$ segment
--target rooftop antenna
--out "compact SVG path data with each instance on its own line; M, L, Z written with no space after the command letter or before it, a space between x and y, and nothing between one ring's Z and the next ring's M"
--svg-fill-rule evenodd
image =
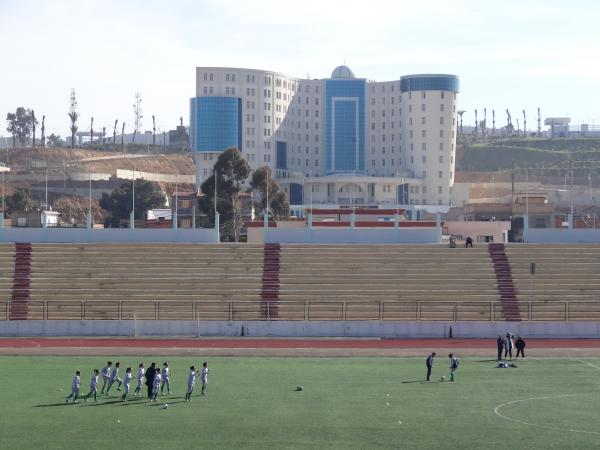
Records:
M495 111L496 110L492 109L492 120L493 124L492 135L496 134L495 133Z
M524 109L523 108L522 114L523 112L523 130L525 138L527 136L526 119L526 113Z
M478 112L476 108L475 110L475 135L479 134L478 133Z
M134 110L135 123L134 126L134 133L138 133L141 132L142 122L141 124L142 117L143 119L141 104L142 100L140 92L136 92L135 97L135 102L133 106Z
M77 108L76 94L74 88L71 89L70 98L70 113L75 113Z
M538 136L541 135L541 116L540 107L538 107L537 110L537 130Z

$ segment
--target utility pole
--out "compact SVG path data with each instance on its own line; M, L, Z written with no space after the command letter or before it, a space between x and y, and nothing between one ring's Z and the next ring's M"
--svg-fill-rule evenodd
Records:
M91 117L90 130L90 148L92 148L93 144L93 140L94 134L93 125L94 119L95 118Z
M113 134L113 151L116 150L116 131L118 120L117 118L114 123Z
M496 110L492 109L492 120L493 122L492 135L495 135L495 111Z
M475 110L475 134L477 137L478 133L478 112L476 108Z
M523 108L522 114L523 112L523 128L524 136L527 137L527 133L526 118L526 113L524 109Z
M125 126L125 122L123 122L122 127L121 144L123 154L125 154L124 136Z
M152 115L153 129L153 147L157 146L156 145L156 132L155 119L155 115Z

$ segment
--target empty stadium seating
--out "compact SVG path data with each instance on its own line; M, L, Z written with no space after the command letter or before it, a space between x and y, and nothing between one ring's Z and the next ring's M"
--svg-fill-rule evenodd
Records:
M473 321L512 320L499 294L505 280L498 278L487 246L451 249L440 245L315 245L285 244L265 247L250 244L31 244L30 275L26 288L18 279L14 244L0 244L0 320L17 319L14 310L30 319L113 320L117 319L234 320L413 320ZM523 320L600 320L600 245L515 245L505 248L517 299L514 305ZM530 262L536 262L536 275L529 275ZM24 307L14 302L25 296L29 300Z
M310 319L335 319L442 320L491 320L491 302L500 302L493 266L486 247L464 248L451 249L446 246L432 245L282 245L281 258L279 317L298 316L304 312L297 307L286 309L286 302L301 301L310 301ZM460 302L464 305L455 313L452 302Z
M590 244L581 245L571 244L518 245L514 244L506 246L506 253L512 269L512 274L520 302L532 302L529 313L532 320L568 320L600 320L600 310L592 302L600 302L600 245ZM535 263L535 275L530 274L531 263Z

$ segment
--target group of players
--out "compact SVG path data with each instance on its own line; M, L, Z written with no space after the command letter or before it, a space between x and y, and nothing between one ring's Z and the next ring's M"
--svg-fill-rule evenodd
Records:
M109 360L101 372L94 368L90 381L90 391L82 397L85 403L92 395L95 403L97 400L97 392L100 374L102 376L103 384L100 394L108 395L113 385L117 384L116 390L121 392L121 385L124 389L120 399L125 402L130 390L131 382L133 378L132 367L127 367L124 379L119 378L120 363L116 362L114 366ZM163 395L166 386L167 395L171 395L170 373L169 362L164 362L162 368L156 367L156 363L152 362L149 368L145 370L144 363L139 364L136 376L137 383L133 395L138 397L144 383L148 389L148 398L150 402L155 402L159 393ZM189 402L194 389L196 377L200 377L202 386L200 395L205 395L208 383L208 363L204 362L200 370L196 370L195 366L191 366L187 382L187 389L184 401ZM81 374L80 370L76 370L71 385L71 393L65 399L67 404L72 398L72 403L80 403L76 400L80 397Z
M457 357L451 352L448 356L450 360L450 382L456 382L456 372L458 368L459 362ZM426 365L427 371L426 380L430 382L430 378L433 365L433 361L436 356L436 352L432 352L426 359ZM445 377L442 376L441 381L445 381Z

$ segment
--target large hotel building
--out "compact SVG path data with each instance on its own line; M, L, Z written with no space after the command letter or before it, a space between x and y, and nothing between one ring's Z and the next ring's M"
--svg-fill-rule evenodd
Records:
M332 205L450 205L453 185L456 149L456 117L459 82L455 75L426 74L402 76L399 80L376 82L356 77L346 65L336 67L328 79L301 79L274 72L250 69L214 67L196 67L196 96L190 100L190 129L191 149L196 162L197 183L209 176L217 155L229 147L239 147L253 170L268 164L286 191L291 205L314 203Z

